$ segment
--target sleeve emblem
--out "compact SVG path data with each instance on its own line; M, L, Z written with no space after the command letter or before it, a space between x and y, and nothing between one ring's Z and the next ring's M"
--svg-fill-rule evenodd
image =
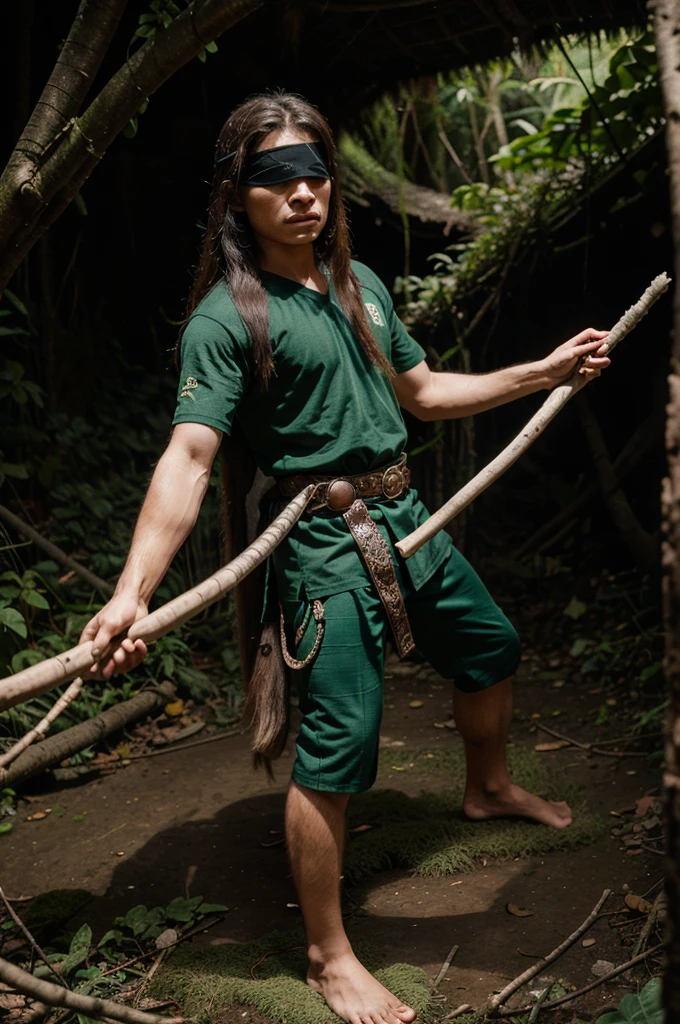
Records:
M198 387L198 380L192 376L188 376L183 386L179 396L180 399L187 397L194 401L195 401L195 397L192 391Z
M371 319L377 326L385 327L380 311L376 305L372 303L365 303L367 309Z

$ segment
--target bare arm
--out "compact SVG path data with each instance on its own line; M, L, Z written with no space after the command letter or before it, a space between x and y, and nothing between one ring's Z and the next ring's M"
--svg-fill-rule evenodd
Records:
M482 375L432 372L424 361L406 372L396 376L393 382L396 394L402 406L422 420L436 420L474 415L543 389L549 389L566 380L576 367L579 358L586 357L580 371L590 378L598 375L610 363L605 350L599 351L608 332L589 328L557 348L546 359L517 365Z
M175 427L169 443L156 467L136 525L128 557L112 598L86 626L81 636L81 641L94 640L94 651L103 651L111 639L147 613L149 601L195 522L208 484L212 464L222 437L221 432L211 427L194 423L182 423ZM100 669L106 679L115 673L131 671L147 654L146 645L140 640L135 642L125 639L121 648Z

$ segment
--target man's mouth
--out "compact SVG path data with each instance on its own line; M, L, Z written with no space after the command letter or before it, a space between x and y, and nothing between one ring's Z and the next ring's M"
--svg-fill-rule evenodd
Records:
M320 214L313 212L302 214L297 214L287 218L286 223L291 224L309 224L317 222L320 220Z

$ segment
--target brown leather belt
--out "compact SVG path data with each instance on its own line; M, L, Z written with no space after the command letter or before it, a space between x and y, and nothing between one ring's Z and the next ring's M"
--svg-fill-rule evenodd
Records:
M311 483L316 484L316 492L312 495L307 511L314 511L324 508L343 513L343 517L356 541L387 614L399 657L405 657L415 646L403 598L397 580L394 565L388 545L371 517L363 499L375 497L397 498L410 486L410 476L405 453L396 465L362 475L345 477L314 475L303 475L280 478L277 482L279 492L286 497L294 496Z

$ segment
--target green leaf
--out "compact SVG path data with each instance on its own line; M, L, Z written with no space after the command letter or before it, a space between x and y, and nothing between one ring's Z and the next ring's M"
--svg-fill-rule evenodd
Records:
M48 601L36 589L24 589L21 594L22 599L28 604L34 607L47 610L50 607Z
M19 312L26 317L28 317L28 311L24 303L12 292L8 289L4 289L4 295Z
M578 657L591 645L592 641L586 638L577 638L571 646L569 653L571 657Z
M0 611L0 624L6 628L11 630L23 638L27 638L27 627L24 618L18 610L11 608L2 608Z
M597 1018L596 1024L663 1024L664 1018L664 1012L662 1004L662 979L657 977L650 980L643 988L638 995L628 994L623 997L616 1010L605 1014Z
M188 900L178 897L173 900L165 909L165 914L168 919L183 922L188 922L193 919L194 913L202 902L202 897L198 896Z
M28 648L18 652L12 657L11 662L12 671L16 673L26 668L45 660L45 655L41 652L32 648Z
M117 944L123 940L123 932L118 929L109 929L100 940L98 944L98 948L102 948L111 942L115 942Z
M197 913L201 914L216 913L226 912L230 909L227 906L219 904L202 903L198 908Z
M588 608L587 604L579 600L574 596L573 596L564 610L563 614L576 621L582 617L587 612Z
M212 41L206 44L205 49L208 53L214 53L218 51L218 47L216 41Z
M0 835L9 833L13 828L13 822L9 821L4 822L0 822Z
M6 463L2 463L2 468L6 476L12 477L16 479L28 479L29 474L25 466L21 464Z
M135 37L145 38L149 38L155 35L157 30L155 25L146 24L138 27L134 34Z
M90 925L84 924L75 934L71 941L68 954L62 964L62 975L67 976L86 959L92 942L92 931Z

